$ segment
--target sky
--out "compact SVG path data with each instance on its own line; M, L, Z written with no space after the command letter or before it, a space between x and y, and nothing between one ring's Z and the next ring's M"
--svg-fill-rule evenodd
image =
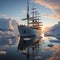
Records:
M34 5L34 6L40 14L41 17L40 18L42 22L43 26L43 27L47 27L52 26L60 21L60 0L35 0L33 1L35 2L30 1L30 11L34 2ZM26 9L27 5L27 0L0 0L0 18L4 17L5 18L10 18L14 19L19 20L19 23L22 24L26 24L26 22L21 20L26 17L26 11L27 7Z

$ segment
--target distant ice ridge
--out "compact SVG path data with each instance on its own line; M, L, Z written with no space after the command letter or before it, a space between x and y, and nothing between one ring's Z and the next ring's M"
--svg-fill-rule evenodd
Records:
M56 37L58 39L60 39L60 22L57 23L59 24L56 24L48 30L45 34L45 36L49 36Z
M9 18L9 19L4 18L0 18L0 45L3 44L1 45L6 44L10 44L8 43L12 44L10 43L11 41L13 45L14 44L17 42L17 38L19 34L18 29L17 21Z

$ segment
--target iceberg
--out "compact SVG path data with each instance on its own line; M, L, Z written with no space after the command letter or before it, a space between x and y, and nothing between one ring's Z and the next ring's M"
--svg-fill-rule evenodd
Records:
M9 19L4 18L0 18L0 45L5 45L10 43L11 41L13 45L14 44L17 42L17 38L19 35L18 28L17 21L9 18Z
M57 37L55 38L60 39L60 22L57 23L59 24L56 24L47 31L44 35L46 36Z

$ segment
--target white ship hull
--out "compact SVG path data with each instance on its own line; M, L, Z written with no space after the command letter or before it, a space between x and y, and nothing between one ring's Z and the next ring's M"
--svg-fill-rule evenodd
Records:
M18 47L19 49L23 49L25 47L31 46L35 44L40 38L41 40L41 36L38 36L38 31L29 27L25 26L19 26L18 29L19 29L20 37L20 41ZM37 39L36 40L36 38L37 38Z

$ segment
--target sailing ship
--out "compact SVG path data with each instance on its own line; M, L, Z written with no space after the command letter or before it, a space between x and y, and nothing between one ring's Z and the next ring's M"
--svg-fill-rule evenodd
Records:
M43 22L39 22L39 19L37 11L36 12L34 6L32 9L33 13L32 11L32 17L30 17L29 10L29 0L27 0L27 18L26 18L22 20L27 20L27 26L25 25L19 25L18 27L20 35L20 41L18 47L18 49L22 49L29 46L33 46L38 40L42 38L41 33L41 25L42 27L41 23Z

